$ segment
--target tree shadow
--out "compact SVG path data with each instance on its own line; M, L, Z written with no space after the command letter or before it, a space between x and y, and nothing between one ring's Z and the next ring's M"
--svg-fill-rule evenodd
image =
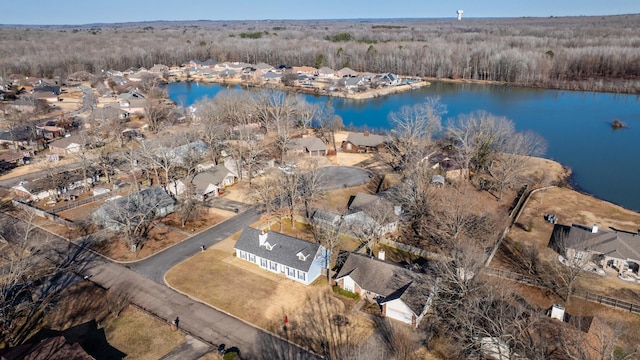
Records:
M59 331L45 328L39 331L22 345L20 346L27 349L23 355L27 355L30 348L33 349L43 341L54 337L63 336L68 344L78 344L87 353L97 360L112 360L121 359L127 356L127 354L110 345L107 340L104 329L99 328L95 320L91 320L82 324L74 326L63 331Z

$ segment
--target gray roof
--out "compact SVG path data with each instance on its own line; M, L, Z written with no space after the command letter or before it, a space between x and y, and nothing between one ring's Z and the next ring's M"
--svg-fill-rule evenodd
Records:
M89 177L95 176L100 174L100 170L89 167L85 178L83 169L76 169L57 173L52 175L48 174L46 177L37 179L23 184L22 187L33 195L47 190L54 190L58 186L64 187L71 184L84 180Z
M347 137L346 141L351 143L357 146L362 146L375 147L380 145L384 143L388 138L387 136L371 134L369 133L349 133L348 137Z
M433 280L430 275L415 272L393 264L363 255L354 253L350 253L342 268L335 279L339 279L348 275L359 285L361 289L381 295L385 297L383 303L400 298L417 315L421 314L431 293L433 286Z
M588 227L583 225L573 224L570 226L555 224L551 241L557 244L564 243L565 248L588 251L605 255L609 257L621 259L631 259L640 261L640 234L623 231L613 231L598 229L596 233L592 232L592 227Z
M313 151L326 151L327 149L326 145L321 139L314 137L309 137L305 138L299 138L291 139L290 144L290 148L294 149L305 150L310 152Z
M335 70L332 69L328 67L323 67L319 69L318 70L318 74L322 74L327 75L335 74Z
M123 216L133 217L134 216L140 217L141 216L153 218L158 215L158 209L167 208L175 204L175 200L160 186L155 186L113 200L105 203L93 212L92 216L95 220L103 222Z
M340 219L341 215L328 211L320 209L316 209L312 215L312 219L318 221L324 222L333 225L337 223Z
M195 186L196 193L200 193L204 192L207 187L211 184L218 186L229 175L235 176L232 171L225 167L223 164L217 165L210 169L196 174L190 182Z
M71 135L71 136L60 138L53 141L49 144L49 146L53 146L59 148L66 148L70 145L75 144L81 145L79 146L86 145L86 138L83 139L83 137L79 135Z
M279 74L271 71L267 71L262 77L265 79L278 79L282 78L282 74Z
M357 76L358 74L357 72L347 67L345 67L339 70L338 69L338 73L341 75L339 76Z
M243 231L236 243L235 248L278 263L287 266L303 271L308 272L320 247L318 243L313 243L300 239L272 231L267 232L267 237L266 241L273 246L272 250L268 250L265 246L259 246L259 236L262 230L247 227ZM297 254L301 252L307 257L304 261L299 258Z

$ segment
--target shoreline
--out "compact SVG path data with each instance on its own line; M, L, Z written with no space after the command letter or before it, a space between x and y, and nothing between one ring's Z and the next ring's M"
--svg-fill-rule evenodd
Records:
M266 88L264 89L273 88L280 90L319 96L324 96L349 99L354 100L366 100L384 96L406 92L430 86L431 82L423 79L414 83L392 86L369 90L362 92L328 91L325 89L318 87L287 86L281 83L269 83L249 81L238 79L225 79L194 77L188 79L182 76L169 80L166 84L185 82L208 84L229 85L247 87Z

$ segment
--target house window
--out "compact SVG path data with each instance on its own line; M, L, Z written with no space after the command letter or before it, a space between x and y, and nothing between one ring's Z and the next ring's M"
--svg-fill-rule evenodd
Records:
M578 261L583 259L584 255L584 252L580 251L576 251L575 255L574 256L574 260L578 260Z
M298 271L298 279L303 280L301 281L306 281L306 273L301 271Z
M278 270L278 263L274 262L270 262L270 267L269 265L270 270L273 270L271 271L277 272Z
M268 261L265 259L261 258L260 261L260 267L265 268L269 267L268 266Z
M249 261L253 263L257 262L256 261L255 255L253 254L249 254Z
M240 251L240 258L244 260L247 260L247 253L243 251Z
M296 270L293 268L287 267L286 270L286 274L290 277L295 278L296 276Z

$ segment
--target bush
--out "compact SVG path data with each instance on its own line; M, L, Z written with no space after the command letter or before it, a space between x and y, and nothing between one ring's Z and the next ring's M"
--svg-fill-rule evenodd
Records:
M238 359L238 355L236 352L232 351L228 352L226 352L223 356L223 360L231 360Z
M332 287L335 294L336 293L351 299L359 300L360 298L358 294L345 290L336 285Z

